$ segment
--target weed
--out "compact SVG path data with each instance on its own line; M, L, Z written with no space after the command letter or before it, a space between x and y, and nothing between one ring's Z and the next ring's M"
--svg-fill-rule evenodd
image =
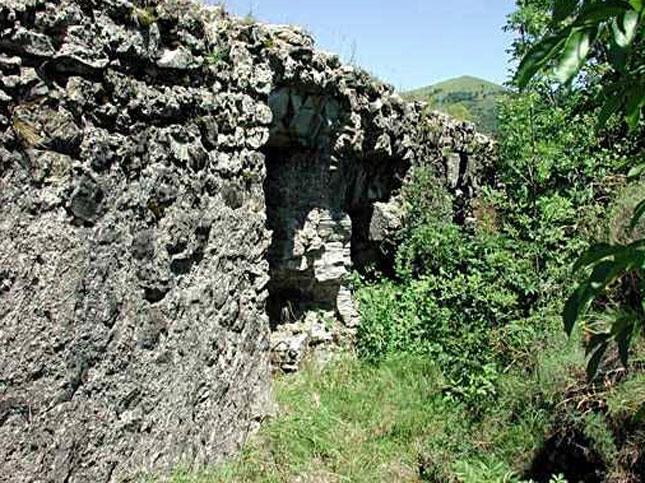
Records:
M245 25L252 25L258 22L257 21L257 20L252 9L243 17L242 22Z
M597 413L591 413L586 415L583 422L584 430L584 434L593 442L592 447L602 457L604 461L613 461L617 453L617 449L613 434L604 415Z
M227 60L229 53L227 49L221 48L216 48L205 56L205 61L206 65L216 65Z
M242 172L241 174L244 181L249 184L254 183L256 183L260 181L260 174L250 169L245 168Z
M606 395L608 414L612 419L619 420L629 420L637 424L645 422L645 375L641 372L637 372L627 376L619 384L614 386ZM645 359L645 344L642 342L635 352L635 358L640 358L641 365Z
M293 377L281 377L275 381L275 390L281 414L262 428L260 433L246 448L240 457L196 477L177 472L173 482L214 481L292 481L305 476L311 481L391 481L414 480L418 474L418 448L428 430L438 423L431 420L437 415L428 409L433 400L441 395L441 378L431 361L417 358L395 358L376 368L346 356L335 361L323 368L312 363Z
M134 7L132 11L131 16L132 20L140 26L144 27L148 27L157 21L156 13L153 7L146 6L148 7Z

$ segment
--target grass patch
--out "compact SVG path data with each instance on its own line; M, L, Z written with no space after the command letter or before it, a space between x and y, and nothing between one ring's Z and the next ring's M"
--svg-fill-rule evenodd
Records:
M500 378L498 402L475 413L450 396L440 370L429 358L411 355L391 357L376 365L346 356L322 368L312 364L297 374L276 379L274 386L279 411L247 445L241 455L221 465L198 473L175 472L172 483L321 481L327 482L424 481L516 481L548 433L556 385L562 391L569 380L558 377L550 370L578 357L565 350L569 343L562 342L546 353L535 374L509 373ZM551 363L559 352L562 361ZM584 360L579 359L579 370L583 372Z
M436 413L432 407L441 390L442 380L439 373L430 361L418 358L395 358L378 367L357 361L347 356L323 368L310 365L295 376L278 378L275 382L275 392L279 410L279 416L267 423L256 438L249 443L240 457L220 467L198 475L176 474L172 481L176 483L223 481L295 481L300 477L305 481L417 481L419 449L428 435L437 429Z

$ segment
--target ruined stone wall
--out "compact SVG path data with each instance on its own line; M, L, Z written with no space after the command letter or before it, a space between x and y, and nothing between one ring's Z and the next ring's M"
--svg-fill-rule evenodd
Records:
M266 410L270 386L270 350L279 364L294 368L311 342L328 344L351 333L358 320L344 277L378 246L380 234L374 227L375 212L384 213L414 164L435 164L450 187L468 199L476 189L477 170L490 158L491 144L467 126L404 102L391 90L363 72L341 64L336 56L316 51L310 38L298 29L249 23L189 1L131 2L124 0L0 0L0 481L122 481L150 471L164 472L178 464L197 465L215 462L238 448ZM322 315L336 321L331 328L321 323Z
M494 146L491 140L476 132L472 125L455 121L442 114L429 111L425 105L405 102L392 88L376 80L364 71L340 63L337 57L314 49L311 39L300 31L279 26L260 25L251 37L258 39L258 50L267 56L274 73L274 86L268 101L273 113L273 121L268 142L263 151L267 160L267 179L265 183L268 223L273 235L269 251L270 273L268 311L273 327L271 343L274 366L293 372L310 349L322 346L323 356L327 348L351 344L359 319L346 282L351 271L372 266L385 271L392 266L391 238L405 221L405 203L400 194L402 186L411 180L414 168L425 165L435 168L438 178L454 196L456 221L466 222L470 214L470 202L477 196L480 186L491 174Z

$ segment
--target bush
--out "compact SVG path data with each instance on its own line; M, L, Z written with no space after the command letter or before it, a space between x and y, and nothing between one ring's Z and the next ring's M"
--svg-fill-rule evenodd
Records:
M358 349L360 356L377 361L394 354L405 352L425 355L439 364L449 383L449 391L474 401L493 394L495 378L512 357L492 339L498 329L515 324L526 316L526 308L534 297L535 283L530 264L516 256L518 248L501 236L485 233L469 234L454 224L440 222L424 224L414 229L399 250L396 267L399 281L386 281L372 285L365 285L357 292L362 318L358 338ZM507 348L513 345L513 341L507 340ZM508 331L507 336L512 337L514 332Z
M437 363L448 381L448 393L479 409L495 396L498 376L514 365L523 370L532 370L535 358L531 352L555 333L560 335L560 323L554 321L573 285L571 266L576 257L595 237L602 236L603 218L612 195L623 184L628 150L608 150L594 131L595 116L580 113L576 106L582 101L574 96L555 105L545 97L533 92L507 99L500 109L499 157L496 168L497 184L486 187L474 204L477 223L473 228L459 225L452 220L452 201L430 168L417 168L403 193L409 215L407 227L401 232L396 258L394 279L359 284L358 297L362 320L358 336L358 348L360 356L375 362L401 352L425 355Z

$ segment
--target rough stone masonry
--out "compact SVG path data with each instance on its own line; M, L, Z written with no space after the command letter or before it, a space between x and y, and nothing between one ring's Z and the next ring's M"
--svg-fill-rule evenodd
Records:
M470 127L401 100L393 90L329 54L315 50L310 36L295 28L260 24L230 17L220 9L182 0L133 2L126 0L0 0L0 481L127 481L152 471L163 476L179 463L192 467L215 462L238 449L263 416L269 400L271 364L293 371L309 346L349 339L359 319L345 280L350 270L378 260L380 243L402 222L398 191L415 165L434 165L449 188L466 202L476 194L479 176L492 156L493 144Z

